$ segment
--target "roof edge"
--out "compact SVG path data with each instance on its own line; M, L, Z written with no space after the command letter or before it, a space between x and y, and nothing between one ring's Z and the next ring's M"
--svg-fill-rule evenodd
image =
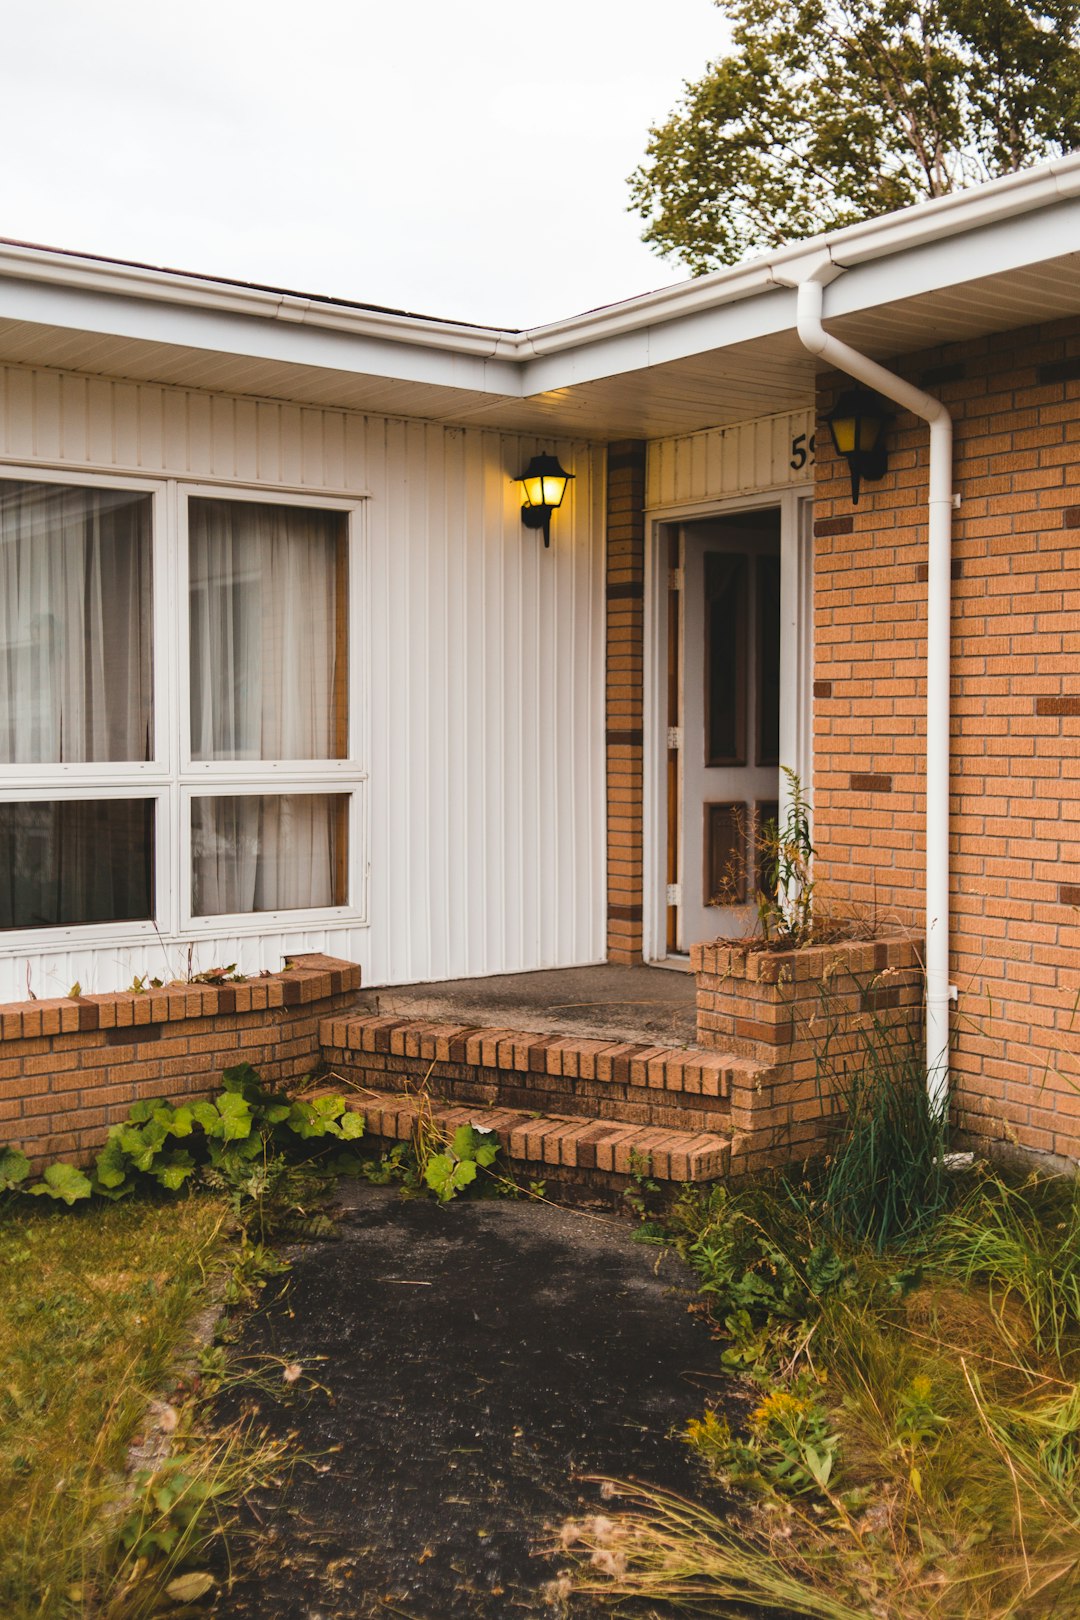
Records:
M826 258L839 272L1080 196L1080 151L991 182L784 247L769 254L621 302L523 331L475 325L261 286L0 239L0 278L44 284L69 291L129 298L336 332L342 335L408 345L483 360L526 362L666 323L797 284Z

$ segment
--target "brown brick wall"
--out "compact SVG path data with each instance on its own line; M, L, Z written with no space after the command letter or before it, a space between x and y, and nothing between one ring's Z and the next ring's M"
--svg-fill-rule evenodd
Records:
M956 424L955 487L962 497L954 527L952 859L952 976L959 989L956 1032L957 1121L964 1130L1070 1156L1080 1155L1080 825L1080 519L1080 321L1070 320L904 357L893 368L945 400ZM818 430L815 561L815 805L820 889L831 901L907 925L922 921L927 435L925 425L901 413L891 428L889 472L851 507L847 468L832 457L826 428ZM820 403L826 411L842 382L827 378Z
M642 952L642 780L645 443L641 441L621 441L609 445L607 469L606 652L606 717L608 906L607 957L614 962L639 962Z
M0 1006L0 1142L20 1147L36 1161L67 1155L86 1161L103 1143L109 1126L125 1118L131 1105L142 1097L188 1098L214 1091L223 1068L248 1060L272 1083L284 1084L308 1073L319 1060L319 1024L324 1018L349 1006L361 984L359 967L320 955L304 955L283 972L220 987L182 984L144 993L125 992Z
M698 1037L701 1046L746 1057L755 1067L730 1069L732 1170L736 1175L818 1154L827 1148L848 1074L865 1063L869 1043L902 1055L921 1044L923 993L920 936L900 930L890 938L776 952L748 950L744 943L695 944L690 955L697 983Z

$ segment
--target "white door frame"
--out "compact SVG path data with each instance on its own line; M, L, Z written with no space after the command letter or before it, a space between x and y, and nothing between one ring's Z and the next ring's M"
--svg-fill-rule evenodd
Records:
M671 526L766 507L781 509L781 662L780 761L797 772L812 806L812 698L813 610L812 483L756 492L716 502L687 504L649 510L645 550L643 812L643 956L647 962L685 965L687 957L667 951L667 788L665 768L667 728L667 603L668 581L667 542ZM785 783L780 779L780 815L785 812Z

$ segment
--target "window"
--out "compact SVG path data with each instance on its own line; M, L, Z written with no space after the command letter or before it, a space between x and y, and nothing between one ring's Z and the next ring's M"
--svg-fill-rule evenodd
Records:
M345 795L283 794L192 798L192 910L195 915L266 912L344 904L346 898L347 802Z
M152 581L150 496L125 491L84 489L0 480L0 762L35 764L148 760L152 752L150 610Z
M237 501L192 499L189 504L189 583L191 752L193 760L319 760L345 757L347 733L345 616L346 578L344 525L339 514Z
M147 919L153 916L154 801L147 799L109 799L105 800L62 800L0 803L0 930Z
M190 752L192 761L211 764L214 774L229 777L241 762L312 762L308 782L320 763L341 760L348 752L347 546L345 521L341 513L236 500L189 499ZM321 908L345 903L348 837L347 803L339 793L199 796L191 799L191 910L195 916Z
M358 907L349 885L362 779L351 740L349 614L349 517L346 508L180 490L168 501L164 486L110 487L22 478L0 479L0 931L97 928L171 933L218 929L223 916L256 928L260 917Z

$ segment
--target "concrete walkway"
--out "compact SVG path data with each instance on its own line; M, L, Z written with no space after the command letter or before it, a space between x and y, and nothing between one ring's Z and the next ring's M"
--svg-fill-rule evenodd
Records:
M652 967L606 965L372 989L360 994L358 1008L379 1014L442 1019L530 1031L564 1033L657 1045L694 1045L696 1040L695 979L689 972Z
M261 1412L276 1433L295 1432L312 1465L299 1464L284 1495L257 1502L231 1549L234 1580L220 1591L212 1613L238 1620L489 1620L565 1613L545 1596L545 1587L566 1561L554 1548L564 1518L601 1508L600 1488L585 1477L600 1472L710 1497L678 1432L726 1387L715 1343L688 1306L694 1294L691 1276L673 1259L658 1267L656 1250L632 1243L627 1220L527 1202L402 1200L397 1191L360 1185L350 1192L339 1241L303 1247L266 1308L246 1322L239 1353L303 1362L324 1388ZM574 1620L597 1611L575 1603Z

